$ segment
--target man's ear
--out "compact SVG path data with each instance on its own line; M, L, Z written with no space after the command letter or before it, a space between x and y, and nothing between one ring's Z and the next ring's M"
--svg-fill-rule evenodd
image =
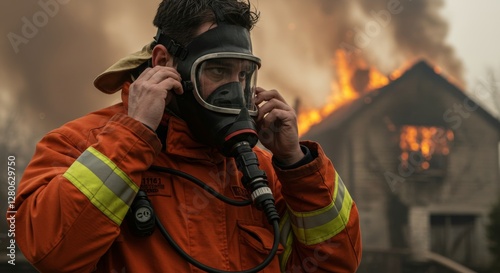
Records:
M153 48L152 55L152 66L154 67L158 65L164 66L168 66L173 67L173 56L171 56L165 46L158 44Z

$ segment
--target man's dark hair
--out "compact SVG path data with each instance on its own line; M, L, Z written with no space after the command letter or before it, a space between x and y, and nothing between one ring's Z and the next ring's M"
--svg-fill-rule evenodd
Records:
M258 20L259 16L258 12L251 10L250 1L230 0L163 0L160 4L153 22L154 25L161 30L163 34L167 35L182 45L186 45L193 39L198 27L205 23L210 22L216 23L222 21L244 27L250 31Z

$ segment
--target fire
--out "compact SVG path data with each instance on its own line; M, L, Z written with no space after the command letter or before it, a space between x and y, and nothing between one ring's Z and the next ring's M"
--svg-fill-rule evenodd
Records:
M373 68L371 68L369 73L370 81L368 85L368 90L372 90L380 88L386 85L390 82L388 77L385 76L377 70Z
M398 69L394 71L389 75L391 76L389 76L391 80L394 80L398 78L403 74L405 70L403 69Z
M415 62L416 61L407 61L399 68L392 72L389 76L390 80L394 80L402 76Z
M328 99L326 104L322 108L305 111L298 116L299 135L301 135L308 131L310 127L320 122L325 117L346 103L356 99L360 96L351 85L352 71L349 64L349 61L344 51L338 50L336 53L336 60L335 58L338 82L332 82L331 87L332 92Z
M298 126L299 136L304 134L314 125L319 123L327 116L339 108L356 99L367 92L373 91L388 84L392 81L400 77L415 63L413 59L406 62L398 69L387 76L382 73L372 66L369 66L363 59L356 57L348 56L344 50L337 50L335 53L334 65L336 69L336 80L331 83L331 93L324 106L318 109L301 110L298 116ZM435 66L436 73L441 73L441 67ZM366 98L365 103L371 103L370 98Z
M347 54L342 50L337 50L334 61L337 73L337 80L331 83L331 94L326 101L326 104L321 108L302 111L298 117L299 131L299 135L302 135L309 130L310 127L318 123L331 113L347 103L359 98L361 94L360 92L366 92L371 91L386 85L390 82L390 79L373 67L369 67L361 60L349 60ZM357 70L366 70L369 80L363 90L357 90L353 85L353 79Z
M339 100L338 104L342 104L346 101L350 101L355 99L359 96L351 84L351 80L353 75L353 71L351 69L349 65L349 61L344 51L338 50L336 53L336 59L337 63L336 65L338 73L339 83L338 89L341 93L340 98L335 97L337 96L331 97L329 101L334 101ZM332 90L336 86L332 84Z
M406 169L408 168L410 164L416 167L420 170L430 169L432 156L441 155L447 155L449 152L449 143L455 138L452 130L447 130L438 127L414 126L406 125L401 128L400 139L399 145L402 152L400 158L402 167Z

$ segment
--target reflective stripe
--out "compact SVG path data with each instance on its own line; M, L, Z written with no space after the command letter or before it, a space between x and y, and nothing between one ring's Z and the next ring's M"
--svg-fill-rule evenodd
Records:
M289 219L289 215L287 211L284 216L281 218L280 223L280 241L281 243L284 247L284 252L281 254L279 256L281 272L285 272L287 263L290 255L292 251L293 239L293 233L291 227L291 225Z
M292 229L299 242L308 245L316 244L324 241L336 235L345 228L349 219L351 207L353 202L351 197L340 177L336 173L334 193L332 203L324 208L311 212L295 212L289 208L290 213L290 221L292 225Z
M321 214L311 215L303 215L306 213L302 213L300 216L294 215L291 218L292 224L298 228L309 229L317 227L326 224L338 216L339 212L342 208L342 203L344 198L345 192L345 187L343 184L338 187L337 199L328 206L321 210Z
M117 165L93 147L89 147L77 160L91 170L114 194L122 199L126 203L130 205L139 189L137 185L120 169L116 166Z
M280 241L284 246L286 243L287 237L291 230L291 227L289 219L289 215L288 210L280 220Z
M135 196L139 189L137 185L121 170L108 158L94 148L90 146L68 169L63 176L79 189L93 204L107 216L120 226Z

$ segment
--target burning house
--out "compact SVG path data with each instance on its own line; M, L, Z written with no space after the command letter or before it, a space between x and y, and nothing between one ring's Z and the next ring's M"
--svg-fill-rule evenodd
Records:
M490 261L485 230L487 215L492 205L500 196L499 157L500 122L427 63L422 60L395 77L380 81L378 89L369 85L370 70L363 70L352 74L350 101L329 109L322 109L323 113L303 113L298 117L310 121L300 123L311 127L301 128L302 138L319 141L339 172L357 203L360 214L364 249L367 254L372 250L407 249L413 254L413 258L425 260L425 253L436 253L472 268L482 268ZM371 255L365 255L363 263L369 262Z

